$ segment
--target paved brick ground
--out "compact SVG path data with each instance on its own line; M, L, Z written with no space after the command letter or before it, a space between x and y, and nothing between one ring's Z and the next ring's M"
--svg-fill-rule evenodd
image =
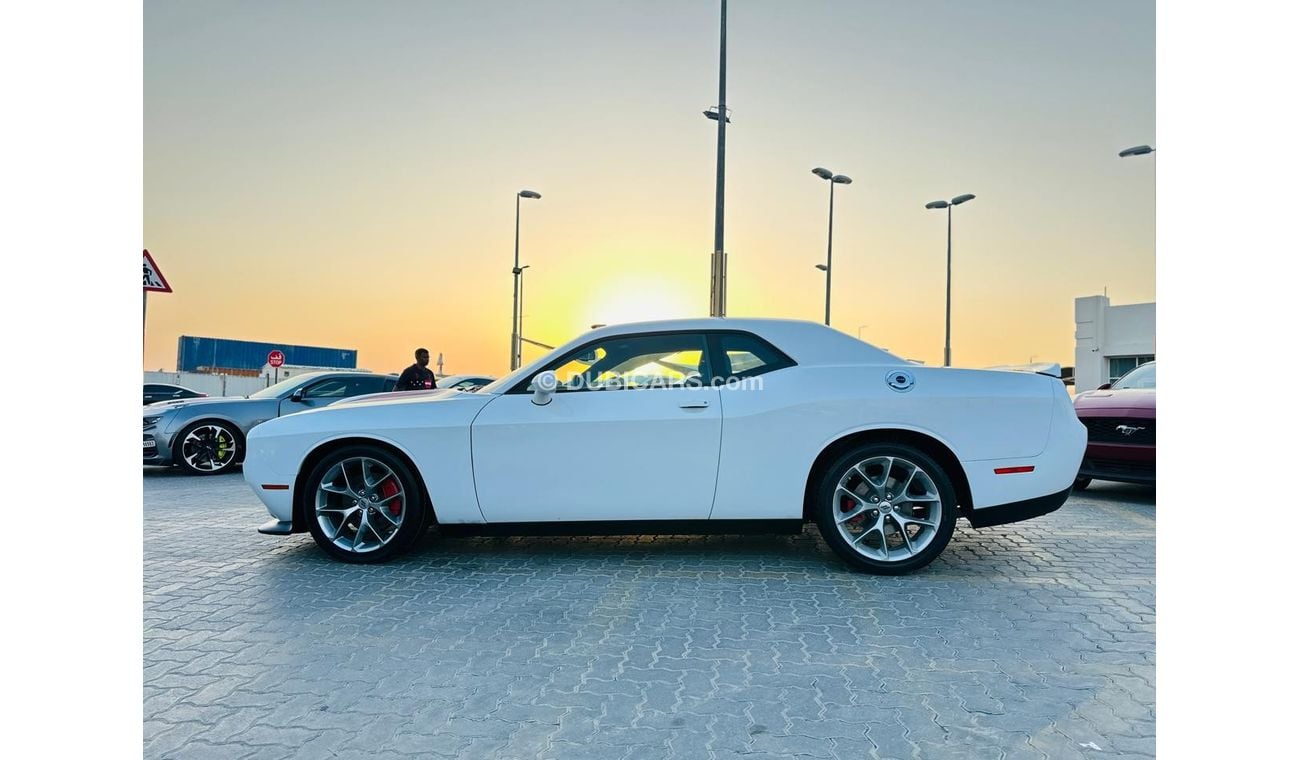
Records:
M252 530L267 517L239 474L204 478L145 471L144 749L146 757L458 758L878 758L1117 757L1154 755L1154 493L1148 489L1099 483L1048 518L977 532L963 522L944 556L927 570L905 578L880 578L848 572L810 529L799 537L702 537L442 539L432 535L403 560L374 568L329 562L307 537L271 538Z

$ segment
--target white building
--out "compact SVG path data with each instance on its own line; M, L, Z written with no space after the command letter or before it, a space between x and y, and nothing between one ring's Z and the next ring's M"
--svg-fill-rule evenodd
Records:
M283 365L278 368L274 368L269 364L264 364L261 371L261 376L272 381L282 381L289 378L306 373L328 371L334 372L343 371L353 371L367 372L371 370L334 367L325 367L302 365Z
M1105 383L1112 382L1137 365L1155 360L1156 303L1148 303L1111 306L1108 296L1077 297L1075 301L1076 340L1075 357L1075 386L1078 391L1092 390Z

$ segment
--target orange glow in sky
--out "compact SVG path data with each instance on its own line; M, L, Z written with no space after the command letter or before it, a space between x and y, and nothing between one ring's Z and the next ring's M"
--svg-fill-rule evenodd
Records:
M418 4L145 3L145 243L176 292L149 298L145 369L174 369L177 336L187 334L359 349L361 367L400 371L418 345L445 355L447 372L504 373L509 357L515 191L531 187L544 197L522 202L525 336L554 346L597 323L707 315L717 126L700 115L717 97L717 6L709 2L447 2ZM849 0L806 3L755 0L730 7L726 229L730 315L822 319L828 185L809 171L821 165L855 179L836 191L833 326L909 358L942 363L945 218L924 203L969 192L978 197L954 213L953 363L970 367L1041 360L1073 363L1073 298L1108 291L1116 304L1154 300L1154 165L1150 157L1118 159L1119 148L1154 141L1154 7L1149 3L869 3Z

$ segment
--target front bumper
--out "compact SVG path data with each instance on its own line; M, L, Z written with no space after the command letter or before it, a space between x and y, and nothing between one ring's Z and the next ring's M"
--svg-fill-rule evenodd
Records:
M1154 484L1156 480L1156 446L1151 443L1127 443L1096 439L1090 435L1084 459L1078 476L1099 480L1141 484ZM1134 424L1143 424L1154 428L1155 420L1133 417Z
M1089 446L1079 472L1079 476L1099 480L1139 484L1156 484L1156 466L1155 447L1145 446L1128 446L1095 444Z
M143 465L156 466L170 466L173 462L173 457L168 438L158 426L152 426L143 429L143 442L142 451Z

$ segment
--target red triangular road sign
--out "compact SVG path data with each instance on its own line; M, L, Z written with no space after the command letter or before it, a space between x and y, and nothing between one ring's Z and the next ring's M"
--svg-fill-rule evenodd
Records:
M143 288L145 291L168 292L173 292L171 288L147 249L144 249L143 254L144 258L143 281Z

